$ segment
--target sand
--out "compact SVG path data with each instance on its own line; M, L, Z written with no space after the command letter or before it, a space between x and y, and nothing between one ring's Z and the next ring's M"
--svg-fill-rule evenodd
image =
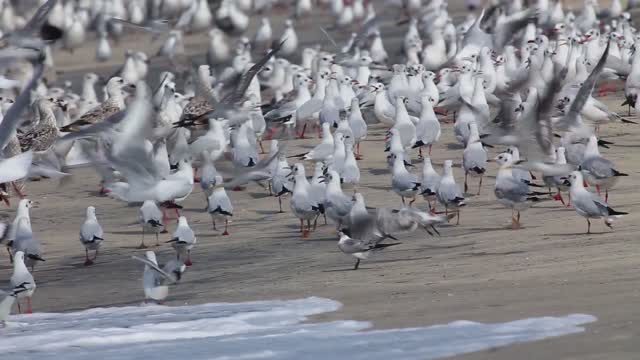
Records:
M192 265L179 285L172 289L168 305L271 299L294 299L313 295L332 298L345 304L340 311L321 317L325 319L352 319L372 321L376 328L423 326L463 319L486 322L506 321L529 317L585 312L598 318L584 333L456 357L462 359L628 359L640 351L638 342L640 315L637 311L639 252L635 233L640 216L640 196L637 192L639 126L612 124L601 128L601 137L616 143L610 150L602 149L604 155L630 176L622 179L610 194L610 203L618 210L631 212L609 231L600 221L593 222L593 234L586 235L586 221L556 201L548 200L523 213L522 230L510 230L510 210L498 205L492 193L497 166L492 164L479 196L470 195L459 226L441 226L441 237L432 237L422 232L400 237L403 243L362 264L359 271L352 271L353 259L338 251L334 225L319 226L309 239L301 239L297 222L288 209L288 198L284 199L286 213L278 213L277 201L258 185L249 186L244 192L228 192L236 209L228 237L212 229L210 217L204 210L206 201L198 185L184 204L184 212L198 237ZM141 237L136 208L97 194L98 180L92 169L75 169L71 183L59 187L53 180L28 183L27 196L40 204L30 212L35 235L43 241L46 263L39 265L34 273L38 286L33 302L35 311L67 311L93 307L139 304L142 299L142 266L129 258L143 253L136 249ZM357 190L363 193L369 206L401 206L400 198L389 191L390 175L386 169L382 141L385 129L375 125L362 147L365 158L359 162L363 179ZM88 205L96 206L99 219L105 230L105 245L95 266L83 267L84 251L78 240L79 228ZM443 124L443 135L431 157L438 170L446 159L454 160L456 180L463 182L462 152L452 136L452 124ZM166 243L171 234L164 234L156 251L161 262L167 260L173 252ZM290 154L298 153L317 143L317 139L290 141ZM0 283L6 283L12 271L7 256L0 257ZM83 66L71 64L65 76L77 78ZM622 96L618 93L605 98L616 111ZM0 209L0 216L12 217L16 199L10 209ZM426 203L421 199L415 205L425 209Z

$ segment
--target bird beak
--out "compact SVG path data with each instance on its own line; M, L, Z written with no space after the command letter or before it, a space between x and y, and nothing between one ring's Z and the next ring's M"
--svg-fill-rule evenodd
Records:
M320 177L319 178L319 182L321 183L325 183L326 181L326 177L322 176Z

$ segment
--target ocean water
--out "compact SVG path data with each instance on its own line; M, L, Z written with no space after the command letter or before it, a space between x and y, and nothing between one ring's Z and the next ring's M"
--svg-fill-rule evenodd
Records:
M11 316L7 327L0 330L0 360L47 359L97 359L104 360L119 359L172 360L179 359L202 360L271 359L327 359L372 360L431 359L522 342L532 341L585 331L580 326L597 320L594 316L582 314L573 314L561 317L546 317L522 319L504 323L483 323L460 321L434 326L370 331L371 323L360 321L337 321L313 323L305 322L309 316L334 311L341 307L340 303L329 299L312 297L298 300L233 303L216 303L188 306L153 306L97 308L72 313L41 313Z

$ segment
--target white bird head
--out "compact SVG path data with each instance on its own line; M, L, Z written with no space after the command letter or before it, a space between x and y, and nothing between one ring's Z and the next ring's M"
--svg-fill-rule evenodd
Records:
M95 219L95 207L91 206L88 206L86 210L86 216L89 217L94 217Z

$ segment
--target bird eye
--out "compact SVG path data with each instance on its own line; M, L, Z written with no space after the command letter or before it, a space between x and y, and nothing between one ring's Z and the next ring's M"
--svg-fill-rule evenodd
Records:
M122 83L124 83L124 81L125 80L121 79L117 82Z

